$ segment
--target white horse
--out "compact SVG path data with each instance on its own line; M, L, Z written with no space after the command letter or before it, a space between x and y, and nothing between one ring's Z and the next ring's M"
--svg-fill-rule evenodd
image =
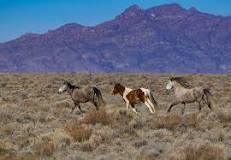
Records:
M190 87L185 80L181 77L171 77L169 80L167 85L166 88L168 90L174 89L175 97L175 99L168 109L168 112L170 112L173 106L175 106L178 104L183 104L184 106L182 113L184 112L185 106L188 103L192 103L197 102L199 106L199 111L201 111L201 102L202 104L203 100L212 111L212 103L211 99L212 95L209 89L201 87Z

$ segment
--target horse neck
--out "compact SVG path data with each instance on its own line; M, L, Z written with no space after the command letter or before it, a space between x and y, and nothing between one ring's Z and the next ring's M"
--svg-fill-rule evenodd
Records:
M123 97L123 95L126 89L126 87L121 85L120 89L119 89L118 93Z
M184 87L180 84L177 82L175 82L174 88L175 92L182 90L186 89L184 88L186 87Z
M72 95L74 89L68 88L67 90L68 94Z
M124 94L126 95L133 90L133 89L126 87L125 88L123 94L121 95L123 98Z
M74 90L75 88L76 90L76 87L72 85L73 86L70 86L67 90L67 91L72 97L72 94Z

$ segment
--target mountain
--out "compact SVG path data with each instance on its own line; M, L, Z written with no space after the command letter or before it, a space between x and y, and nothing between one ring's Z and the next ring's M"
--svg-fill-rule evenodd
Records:
M190 73L231 73L231 16L217 16L200 12L194 8L185 9L177 4L169 4L150 8L145 10L136 5L130 7L112 20L92 27L80 25L75 23L67 24L55 30L51 30L44 34L26 34L14 40L0 44L0 72L167 72Z

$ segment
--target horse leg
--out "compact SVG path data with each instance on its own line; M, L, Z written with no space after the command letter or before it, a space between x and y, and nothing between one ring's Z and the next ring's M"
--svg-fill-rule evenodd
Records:
M185 111L185 109L186 103L184 102L182 102L183 106L182 111L181 109L182 115L183 115Z
M149 100L151 99L147 98L147 101L150 105L153 112L155 112L155 109L153 103Z
M144 102L147 107L148 107L149 110L153 115L154 111L152 109L152 108L148 102L146 101Z
M73 113L77 105L75 102L74 105L72 108L71 113Z
M81 109L81 108L80 104L77 104L78 108L82 114L83 113L85 112Z
M176 101L178 102L173 102L168 109L167 112L170 112L173 106L175 106L180 103L182 102L180 102Z
M199 110L200 112L202 108L201 104L201 101L198 102Z
M93 102L94 106L95 106L97 111L99 110L98 104L95 102Z
M204 94L202 98L203 100L210 109L211 110L212 110L211 105L209 101L208 96Z
M137 115L138 113L134 105L135 104L131 104L132 109L133 113L134 111Z
M125 101L126 105L126 108L128 111L129 107L129 101Z

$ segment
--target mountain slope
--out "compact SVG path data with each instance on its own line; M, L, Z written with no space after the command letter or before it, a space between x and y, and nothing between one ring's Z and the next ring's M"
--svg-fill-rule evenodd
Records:
M22 36L15 40L0 44L0 72L42 72L83 71L94 72L190 72L231 73L231 17L216 16L199 12L194 7L187 10L176 4L170 4L155 7L145 10L136 5L131 6L120 15L116 17L112 20L93 27L88 27L73 23L64 25L57 29L43 34L27 34Z

